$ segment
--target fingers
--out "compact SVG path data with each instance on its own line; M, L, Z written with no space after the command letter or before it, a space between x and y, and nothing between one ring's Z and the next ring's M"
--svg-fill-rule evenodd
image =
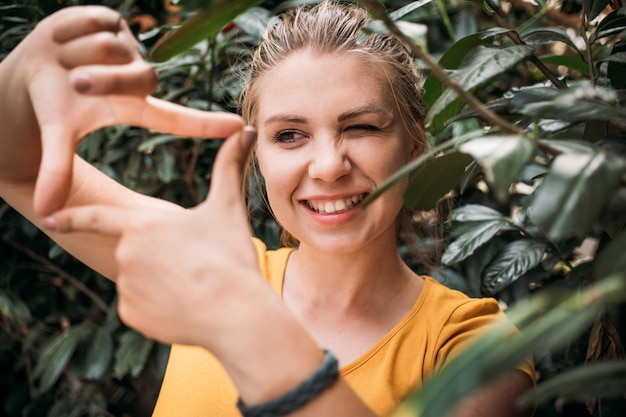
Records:
M241 133L232 136L225 141L217 155L213 171L211 187L209 197L227 205L234 204L243 204L242 185L244 173L247 165L248 158L251 152L256 139L256 130L248 125Z
M240 116L225 112L210 112L189 108L152 97L146 97L147 107L140 112L134 112L128 113L129 119L123 122L127 124L142 126L166 133L186 137L224 138L243 128L243 122Z
M131 221L130 209L119 207L99 205L93 205L91 206L84 206L65 209L57 212L43 220L43 225L47 230L64 233L77 232L91 232L114 236L118 236L122 234Z
M53 31L53 40L58 43L64 43L79 37L99 32L106 31L115 33L118 28L119 14L111 9L103 6L88 6L78 9L69 8L60 12ZM129 29L123 20L119 24L119 29L126 31Z
M72 135L62 124L55 125L41 125L41 135L47 139L42 142L42 156L36 184L33 204L36 213L43 216L62 208L70 194L74 151L73 142L66 139Z
M70 81L73 87L76 91L84 94L99 95L129 95L146 96L151 94L156 88L158 84L158 78L152 67L148 64L142 61L136 61L135 63L121 66L115 66L97 65L77 68L70 73Z
M59 63L68 70L82 65L100 64L105 65L115 65L128 64L135 58L140 58L138 50L134 39L130 34L124 33L117 35L111 32L103 31L97 33L79 37L63 44L58 53L57 57Z

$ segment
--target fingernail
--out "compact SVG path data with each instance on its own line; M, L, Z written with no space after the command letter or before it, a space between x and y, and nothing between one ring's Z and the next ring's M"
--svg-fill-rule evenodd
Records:
M84 93L88 92L93 86L93 82L91 74L82 72L76 74L72 76L71 81L74 88L77 92Z
M251 126L245 126L242 132L240 141L241 141L242 146L248 149L252 146L257 137L257 132L255 128Z
M42 226L46 229L50 231L58 231L59 229L59 225L57 219L51 216L49 216L44 218L42 222Z

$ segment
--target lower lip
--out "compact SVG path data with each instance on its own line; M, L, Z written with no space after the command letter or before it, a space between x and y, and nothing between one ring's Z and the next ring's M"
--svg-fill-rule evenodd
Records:
M306 203L301 203L305 209L312 217L316 222L325 225L340 225L348 222L358 215L360 211L359 205L354 206L348 210L338 213L326 214L317 212L311 209Z

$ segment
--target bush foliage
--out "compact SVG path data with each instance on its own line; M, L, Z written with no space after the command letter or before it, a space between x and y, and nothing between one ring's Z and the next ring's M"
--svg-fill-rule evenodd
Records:
M525 400L538 402L537 416L616 416L625 414L626 361L622 342L626 332L626 113L624 105L626 82L626 9L620 0L457 0L385 1L361 0L377 19L368 31L388 31L400 36L414 53L426 76L424 83L430 150L380 187L380 192L400 177L412 175L404 200L408 206L427 211L442 199L453 201L440 268L432 272L438 279L473 296L493 296L509 307L509 316L523 331L518 337L505 337L507 328L496 328L409 400L402 411L440 417L454 401L531 353L535 356L539 385ZM153 342L122 325L116 316L114 285L78 263L6 205L0 205L0 362L5 370L0 378L2 412L6 415L142 415L150 412L167 357L167 347ZM103 2L124 12L162 79L157 95L195 108L234 111L245 63L271 16L302 1L181 1L178 7L147 1ZM210 185L211 165L220 142L180 139L131 127L114 127L93 133L80 147L79 153L114 179L139 191L191 207L203 199ZM0 55L5 56L41 17L69 4L41 0L1 5ZM254 193L252 221L257 234L274 246L278 229L263 207L261 196Z

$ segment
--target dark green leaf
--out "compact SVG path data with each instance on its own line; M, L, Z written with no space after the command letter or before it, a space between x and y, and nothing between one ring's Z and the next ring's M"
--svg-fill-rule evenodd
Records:
M155 45L150 54L150 58L156 62L162 62L167 60L180 53L189 49L199 42L207 39L216 34L228 23L245 11L259 4L261 0L214 0L202 3L204 7L198 10L192 17L187 20L178 28L170 32L160 41Z
M34 377L39 379L39 384L40 390L45 392L51 388L58 379L65 368L78 344L88 336L91 332L89 328L83 325L79 325L71 328L65 332L61 333L49 340L47 344L43 347L40 356L33 372Z
M529 240L518 240L509 243L500 250L483 271L481 292L486 295L493 295L505 288L524 274L539 264L547 247L543 243Z
M476 249L487 242L498 233L504 230L509 230L513 228L503 217L502 219L479 222L456 239L446 248L441 261L443 264L450 265L461 261L472 254Z
M557 399L568 401L583 401L598 398L608 398L623 395L626 387L626 361L606 361L587 364L555 376L523 395L519 400L519 404L543 403L549 400Z
M610 56L605 60L609 61L607 68L607 75L614 89L626 89L626 42L622 41L615 45Z
M159 147L157 153L158 157L156 159L156 171L159 178L162 182L167 183L171 182L176 176L176 160L174 154L166 147Z
M553 161L550 172L546 176L542 184L535 193L529 211L529 215L533 222L551 238L556 240L573 236L583 237L589 230L592 224L597 221L600 214L607 201L609 194L618 185L624 170L624 163L620 160L612 157L601 151L584 153L565 153L558 156Z
M580 56L570 55L549 55L540 57L540 60L544 63L553 65L564 66L568 68L579 72L584 75L589 76L589 66ZM594 66L594 76L596 71Z
M472 160L469 155L459 152L451 152L434 159L412 175L404 195L404 200L407 207L418 210L430 210L436 205L437 201L447 193L457 184L464 173L467 166Z
M0 314L9 320L13 321L21 325L27 325L32 318L29 308L22 300L7 292L0 292Z
M526 33L522 36L522 40L527 44L532 45L554 42L561 42L571 47L580 54L580 52L565 30L554 28L545 28Z
M115 360L113 374L114 378L121 378L130 373L130 376L137 377L144 368L150 352L155 342L132 330L127 330L120 338L120 342L115 354Z
M432 0L417 0L419 1L414 1L390 13L389 12L389 17L393 20L398 20L412 12L432 2Z
M503 202L507 199L509 188L513 181L518 179L523 169L534 154L536 149L536 142L526 136L489 136L468 141L460 145L459 149L463 152L469 154L478 162L482 169L495 197L498 201Z
M503 48L485 47L479 46L472 50L472 54L468 62L460 69L451 74L464 90L469 91L491 79L507 71L512 67L533 54L533 48L523 45L516 45ZM436 116L455 100L456 94L451 90L445 90L429 110L426 121L428 126Z
M449 48L446 51L439 61L439 65L446 69L457 69L468 52L472 50L475 46L486 43L485 41L481 40L478 34L473 34L457 41ZM443 87L441 81L437 79L434 75L429 74L424 83L424 94L423 99L428 109L432 106L443 91Z
M599 23L597 28L593 35L590 38L590 43L595 43L598 39L618 33L623 32L626 28L626 15L624 13L623 8L612 12L608 15Z
M105 327L100 327L95 332L89 344L85 360L84 375L85 379L100 379L108 368L113 355L113 340L110 331Z
M573 122L593 120L618 121L626 124L626 110L616 105L617 97L615 91L611 89L592 86L586 82L565 90L559 90L552 88L529 88L518 91L511 100L512 111L537 118L558 119Z
M596 18L606 7L609 3L609 0L585 0L583 3L586 16L588 20L592 20Z
M451 219L456 222L466 222L489 221L506 221L506 217L499 212L489 207L475 204L467 204L454 210L452 214Z
M599 279L606 277L610 275L620 273L626 275L626 229L621 234L614 239L602 250L598 256L595 264L594 273L595 277Z

